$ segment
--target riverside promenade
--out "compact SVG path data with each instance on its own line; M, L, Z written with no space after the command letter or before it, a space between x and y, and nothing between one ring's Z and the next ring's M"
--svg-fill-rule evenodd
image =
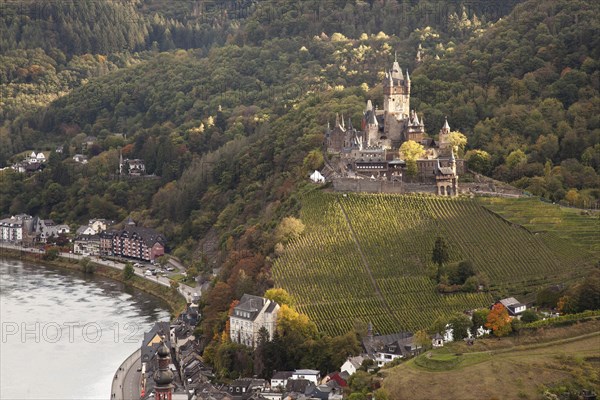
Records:
M141 351L138 347L128 358L124 360L115 373L111 389L111 399L122 400L138 400L140 397L140 387L141 373L138 369L140 365Z
M86 256L70 253L61 252L58 257L60 257L69 261L69 262L76 263L86 257L96 264L105 266L120 270L124 269L126 264L122 262L118 262L110 260L104 260L96 256ZM168 277L158 276L150 276L144 275L144 269L138 267L134 267L135 275L163 286L170 287L172 282ZM193 293L201 294L201 287L197 286L193 288L183 284L179 284L177 290L179 293L188 303L192 302ZM43 254L43 249L23 247L10 243L0 242L0 248L4 248L39 255ZM180 269L183 266L174 260L169 261ZM2 254L0 251L0 257Z

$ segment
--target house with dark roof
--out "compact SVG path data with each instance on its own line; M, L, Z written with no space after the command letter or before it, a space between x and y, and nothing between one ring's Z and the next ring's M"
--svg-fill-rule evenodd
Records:
M319 385L314 388L310 394L310 399L333 400L342 400L343 396L343 390L333 382L331 383L333 384Z
M443 347L444 345L444 337L439 333L437 333L433 336L432 341L432 347L435 348Z
M308 380L316 385L320 382L320 371L316 370L308 369L298 369L300 370L295 370L292 375L291 379L299 380L304 379Z
M268 333L269 340L272 340L275 332L277 316L280 307L276 302L262 297L244 294L240 300L240 303L234 308L233 313L230 317L230 337L233 342L243 344L249 346L256 347L258 338L259 330L264 327Z
M150 228L136 226L134 222L128 219L125 228L118 230L109 230L105 231L100 234L100 251L102 255L117 256L127 257L147 261L151 261L165 254L166 239L163 235Z
M285 396L289 396L295 398L301 395L304 395L310 397L310 395L313 391L316 386L314 383L306 379L290 379L287 383L285 389Z
M34 223L35 231L39 241L42 243L46 243L48 238L53 237L57 237L62 234L66 235L70 233L70 229L68 225L64 224L56 224L53 220L49 219L46 220L38 218L34 218Z
M417 354L420 348L415 343L413 334L409 332L402 332L394 334L375 336L370 334L363 338L362 345L368 355L374 359L376 365L380 367L398 358L404 358L411 357Z
M19 243L23 242L26 237L34 230L34 219L32 216L24 214L21 214L0 220L0 241L4 242Z
M273 375L271 379L271 388L275 390L275 389L279 388L282 389L286 387L287 383L288 380L292 377L293 373L293 371L278 371L273 374Z
M330 373L325 379L326 383L331 386L330 383L333 382L339 387L342 388L347 386L347 379L349 378L349 374L346 372L333 372L335 373Z
M348 357L348 358L340 368L340 371L344 371L348 372L349 375L353 375L362 365L363 362L366 358L362 356L358 355L360 356L352 357Z
M86 234L84 235L79 235L74 239L73 244L73 251L75 254L88 255L100 255L100 236L94 234L90 235Z
M147 332L144 333L144 335L141 346L141 362L146 364L147 371L151 369L153 364L152 362L155 356L157 350L163 340L169 349L171 347L171 343L169 337L170 326L169 322L160 321L162 322L156 322L152 328Z
M258 394L265 390L266 386L266 381L263 379L241 378L234 381L229 385L228 389L228 393L233 396L234 399L238 400L246 400L251 398L253 394Z
M523 312L526 310L526 305L519 302L516 298L512 297L502 299L497 302L501 303L508 311L509 315L514 317L518 316Z

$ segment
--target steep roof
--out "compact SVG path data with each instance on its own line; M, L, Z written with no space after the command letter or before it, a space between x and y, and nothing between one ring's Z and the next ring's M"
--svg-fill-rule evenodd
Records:
M407 339L412 338L413 334L410 332L400 332L393 334L367 337L363 338L362 343L363 347L368 354L372 354L378 351L383 350L385 346L393 343L399 341L404 341Z
M269 305L265 311L266 312L270 313L274 311L277 306L277 303L262 297L246 294L244 294L240 300L240 302L234 309L234 316L237 318L241 318L253 321L256 319L260 312L267 303L268 301Z
M272 379L288 379L292 376L294 372L292 371L277 371L272 377Z
M128 225L122 230L113 231L115 235L121 236L132 237L136 237L142 240L146 245L150 247L156 243L165 244L166 240L164 236L156 231L150 228L135 226Z

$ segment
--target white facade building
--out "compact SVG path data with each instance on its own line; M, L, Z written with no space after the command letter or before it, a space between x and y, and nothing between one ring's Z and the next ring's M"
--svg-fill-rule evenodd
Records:
M32 227L33 217L25 214L21 214L0 220L0 241L15 243L21 243L24 237Z
M296 370L292 375L291 379L293 380L297 380L302 379L307 380L315 384L316 385L318 385L320 380L320 373L318 370L306 369L299 369L301 370Z
M264 327L268 331L269 340L272 340L276 327L277 316L280 306L275 302L268 299L252 295L244 294L241 299L239 304L234 308L233 314L230 318L230 337L233 342L243 344L249 346L256 347L260 328Z
M70 229L68 225L62 224L55 224L53 220L48 220L38 219L36 225L35 230L41 243L46 243L48 238L52 237L52 236L56 237L62 234L66 234L70 233Z
M361 367L363 362L365 358L361 356L357 356L355 357L349 357L343 365L341 366L340 371L342 372L346 372L350 375L352 375Z
M499 301L508 311L510 316L518 316L526 310L526 305L519 302L516 298L512 297L511 297L503 299L499 300Z

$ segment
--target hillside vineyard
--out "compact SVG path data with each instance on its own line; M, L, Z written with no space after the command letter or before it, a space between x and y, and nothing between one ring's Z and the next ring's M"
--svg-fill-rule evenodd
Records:
M351 330L356 320L373 323L375 329L382 334L406 330L417 330L429 326L437 317L489 305L493 298L490 292L439 294L427 270L432 268L431 251L438 235L444 237L450 248L450 261L472 260L477 271L485 273L490 280L490 289L502 293L531 293L544 284L571 279L582 275L591 268L589 253L556 235L530 231L501 217L473 199L453 199L437 197L351 194L311 193L302 198L301 218L306 225L305 234L288 245L283 255L273 267L276 284L288 290L296 299L298 308L310 316L320 328L331 334L339 334ZM537 201L523 204L525 209L542 205Z

